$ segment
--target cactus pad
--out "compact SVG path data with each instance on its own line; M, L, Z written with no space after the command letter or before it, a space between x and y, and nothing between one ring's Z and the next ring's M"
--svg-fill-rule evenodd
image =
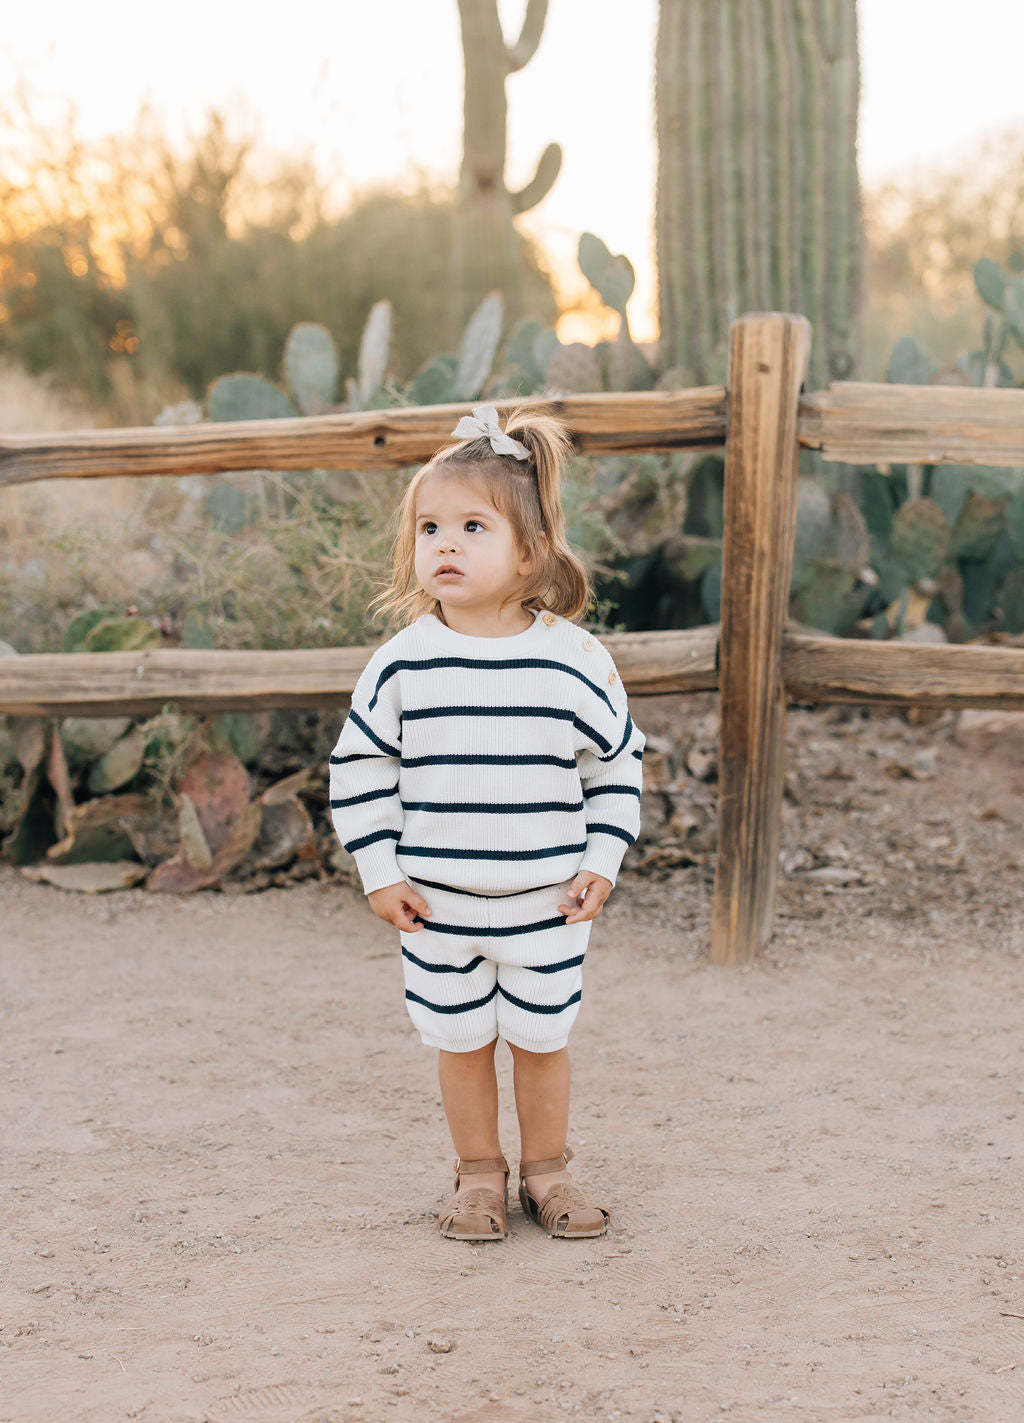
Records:
M580 238L578 246L578 263L585 277L597 291L606 305L624 316L627 304L635 285L635 273L631 263L624 255L613 255L603 241L592 233L584 232Z
M284 392L261 376L247 373L235 373L219 377L210 387L208 393L208 407L211 419L217 421L256 420L289 417L297 414L295 407Z
M441 355L430 358L418 371L409 389L408 396L409 403L417 405L428 405L450 403L456 399L454 387L457 363L453 357Z
M500 339L503 319L504 303L500 292L495 291L486 296L469 321L461 343L458 366L454 381L455 399L460 400L473 400L480 394L490 374Z
M936 501L924 497L909 500L899 508L893 516L891 534L892 551L894 558L904 571L909 582L916 583L922 579L935 576L944 561L950 545L950 527L945 515Z
M816 562L823 554L829 534L832 514L829 495L819 481L808 477L799 477L796 498L796 526L793 561L792 586L794 590L800 588L810 577Z
M953 553L959 558L975 561L988 560L993 553L999 533L1003 526L1006 509L1006 502L971 492L962 509L953 528L952 545Z
M604 382L598 357L593 347L578 342L567 345L559 345L550 358L547 368L546 385L552 391L562 393L576 393L602 390Z
M1002 612L1004 631L1017 636L1024 633L1024 567L1017 567L1008 575L1003 584L999 600Z
M283 356L284 376L303 415L315 415L325 412L334 401L339 367L337 348L329 331L319 323L303 322L292 327L285 344Z
M361 340L358 359L357 397L360 409L366 409L383 384L385 379L390 348L392 321L392 309L390 301L384 299L375 303L369 312Z

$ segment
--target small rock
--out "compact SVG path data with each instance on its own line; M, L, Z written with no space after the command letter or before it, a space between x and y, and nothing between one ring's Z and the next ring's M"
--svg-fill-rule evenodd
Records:
M437 1354L445 1354L450 1353L454 1346L452 1341L442 1338L428 1338L427 1345L430 1351Z
M844 868L837 866L827 866L803 872L798 876L802 880L831 885L845 885L861 883L863 877L862 872L854 868Z

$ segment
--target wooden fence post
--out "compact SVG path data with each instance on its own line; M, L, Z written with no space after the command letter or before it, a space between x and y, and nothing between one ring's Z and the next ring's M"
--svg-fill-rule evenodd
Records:
M780 838L786 708L781 677L781 644L786 621L794 538L799 394L808 366L812 330L805 317L769 313L743 316L732 325L728 395L722 600L719 677L721 709L718 850L712 909L711 961L719 964L750 960L771 936Z

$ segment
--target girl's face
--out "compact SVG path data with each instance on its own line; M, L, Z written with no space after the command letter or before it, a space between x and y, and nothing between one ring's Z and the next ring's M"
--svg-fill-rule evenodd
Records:
M516 595L533 569L533 561L521 552L511 523L487 498L482 484L453 475L428 475L420 484L416 498L415 572L420 586L442 604L448 622L459 631L483 629L496 622L504 604L513 611L513 621L523 621Z

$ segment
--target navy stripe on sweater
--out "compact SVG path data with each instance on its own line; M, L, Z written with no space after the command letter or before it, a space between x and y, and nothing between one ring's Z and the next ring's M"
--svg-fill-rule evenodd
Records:
M417 802L402 800L402 810L443 813L482 814L529 814L547 812L578 812L584 809L584 802L539 802L510 804L486 802Z
M576 853L584 853L587 844L582 843L527 850L484 850L398 845L397 852L402 855L444 859L471 859L505 861L530 860ZM397 832L379 832L373 839L382 838L385 833L397 836Z
M611 700L604 690L571 665L553 659L535 658L501 659L484 659L449 657L436 657L427 659L399 659L389 664L381 671L367 709L371 712L376 705L381 689L394 675L403 670L428 671L446 668L461 668L498 671L528 669L552 669L573 677L584 683L610 710L614 710Z
M371 791L351 797L340 799L331 799L330 806L333 810L389 797L397 793L398 789L397 785L379 790Z
M542 706L474 705L442 705L404 710L401 714L403 722L408 721L452 717L542 718L566 721L576 721L573 712L566 708Z
M393 747L381 739L358 714L353 708L349 713L349 720L355 723L371 741L387 754L396 757L400 757L401 753L399 748Z
M639 788L627 785L607 785L583 789L584 799L591 799L598 796L613 794L619 794L632 795L639 799L641 795Z
M384 829L345 843L344 848L348 853L353 854L358 850L383 840L392 839L396 841L400 839L401 831L392 829Z
M635 838L622 828L612 825L596 823L598 824L588 824L588 833L592 834L597 833L602 833L614 836L624 840L628 847L633 844Z
M609 754L598 758L604 761L609 761L615 759L627 745L633 733L633 724L631 719L631 715L627 712L625 732L619 745ZM604 743L605 748L609 746L609 743Z
M451 754L428 755L417 757L403 757L401 762L402 768L416 768L429 765L503 765L515 766L536 765L551 765L574 770L578 767L576 758L563 758L552 755L540 754L531 755L499 754L450 753Z

